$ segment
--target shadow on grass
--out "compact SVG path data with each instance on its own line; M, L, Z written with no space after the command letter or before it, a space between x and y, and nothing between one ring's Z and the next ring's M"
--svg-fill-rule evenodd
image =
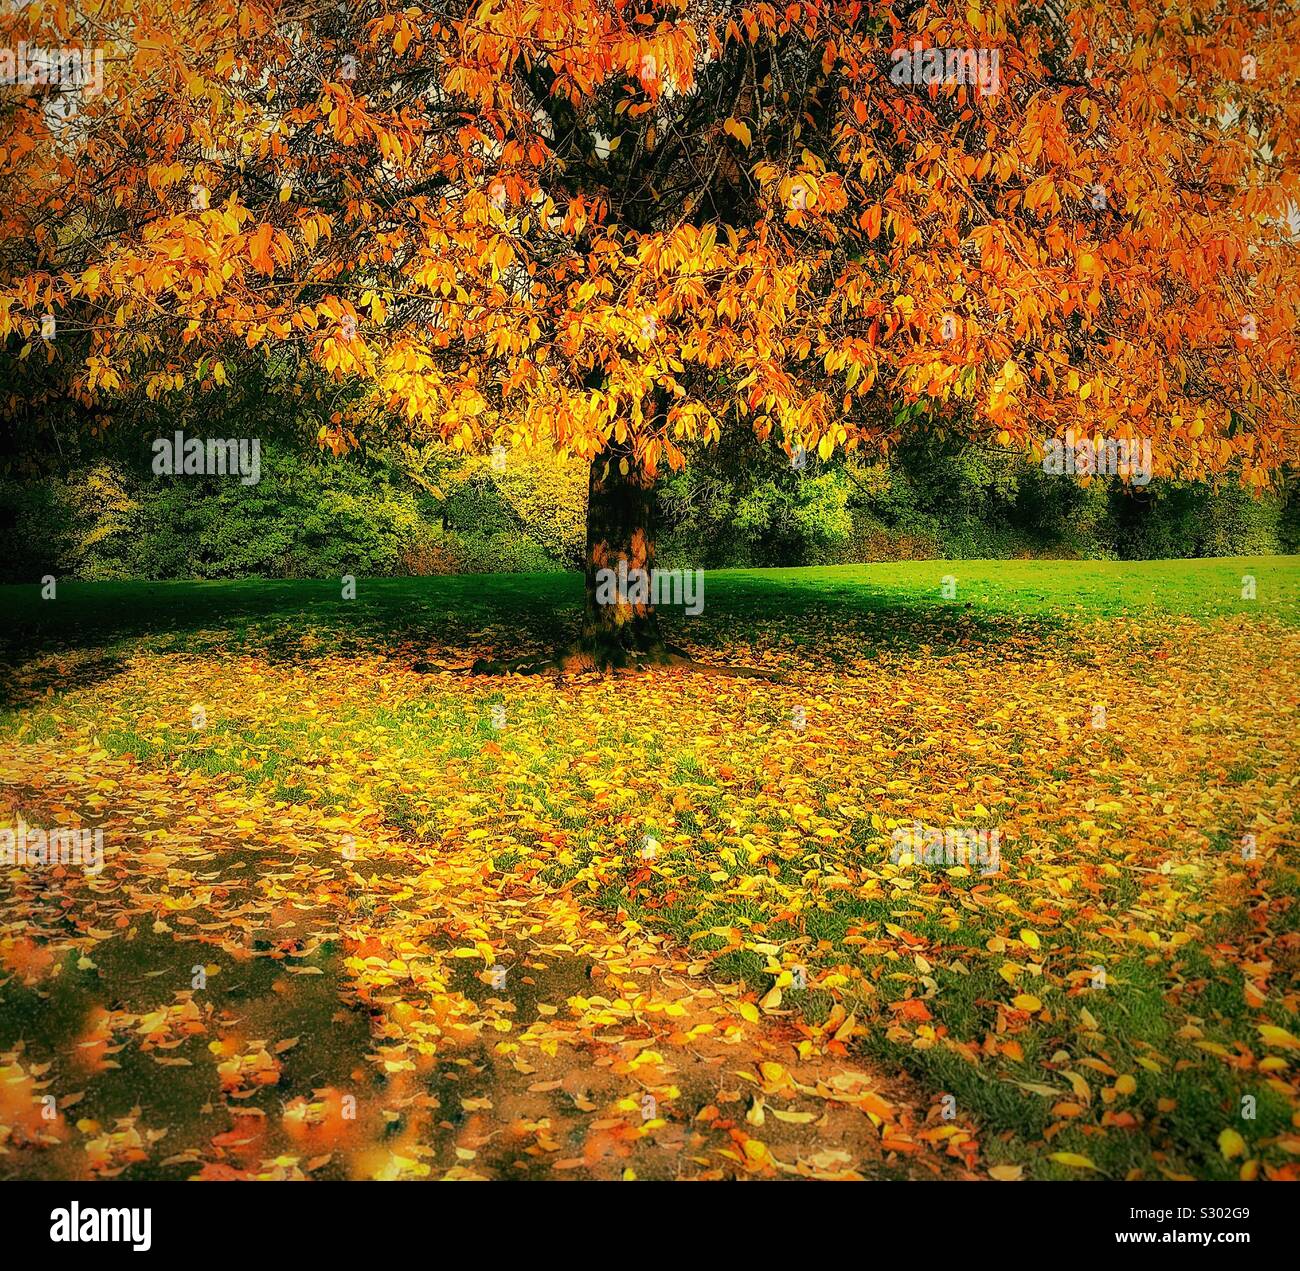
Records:
M666 624L670 637L691 644L707 659L711 650L734 649L737 643L762 647L779 657L824 667L871 659L882 652L903 655L926 652L939 656L959 650L985 648L1003 650L1055 644L1073 626L1065 616L1041 612L1023 613L964 600L942 600L936 587L933 596L902 585L893 588L793 571L764 575L724 574L710 581L705 612L693 620L669 613Z
M56 600L42 600L36 586L0 588L11 618L0 640L0 662L25 667L20 690L12 673L0 680L0 696L27 698L48 688L80 687L116 674L123 656L139 644L154 652L237 652L296 662L333 654L383 653L456 665L474 656L523 655L553 649L572 639L582 607L582 580L576 573L358 580L356 600L343 600L339 583L316 581L62 583ZM726 661L756 650L788 668L805 664L831 666L873 657L879 651L941 653L958 648L1049 642L1069 625L1056 615L1027 615L920 595L913 590L789 575L778 576L708 575L706 608L697 618L662 608L664 633L705 660Z
M248 1140L263 1157L294 1150L281 1121L285 1098L329 1087L363 1092L372 1082L357 1082L372 1040L365 1011L355 1003L339 950L322 948L308 962L321 971L316 976L286 975L287 962L264 954L235 960L222 946L177 933L162 936L140 922L122 939L107 939L95 946L93 962L84 968L73 953L39 991L12 975L0 988L0 1051L20 1049L29 1062L51 1064L54 1091L80 1091L71 1120L91 1119L110 1129L137 1108L146 1109L141 1125L168 1133L150 1160L131 1165L123 1176L128 1179L192 1177L199 1159L213 1154L213 1137L238 1124L257 1127L233 1138ZM293 1039L293 1045L278 1051L279 1081L249 1099L224 1093L217 1065L221 1059L209 1046L228 1038ZM0 1159L0 1179L78 1177L85 1167L83 1141L62 1126L54 1144L39 1153L11 1153ZM194 999L194 1034L178 1033L157 1049L145 1041L141 1020L154 1013L154 1027L162 1028L161 1011ZM199 965L209 966L210 977L201 991L188 993ZM102 1041L86 1048L99 1021ZM113 1032L107 1030L111 1011L119 1013ZM343 1177L337 1166L317 1177Z

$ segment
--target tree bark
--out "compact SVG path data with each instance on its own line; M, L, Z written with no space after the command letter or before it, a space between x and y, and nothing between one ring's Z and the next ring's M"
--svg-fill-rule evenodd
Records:
M649 478L637 467L629 450L613 446L595 457L590 467L586 529L584 617L576 647L569 654L571 662L594 669L613 669L668 661L674 652L663 641L653 603L633 598L634 590L626 585L643 571L648 578L656 560L656 503L653 478Z

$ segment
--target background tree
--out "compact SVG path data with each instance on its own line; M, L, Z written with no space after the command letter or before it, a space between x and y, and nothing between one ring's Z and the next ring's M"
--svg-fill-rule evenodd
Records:
M957 435L1033 450L1048 436L1149 437L1158 472L1197 477L1235 465L1254 488L1296 456L1297 102L1294 59L1300 16L1247 3L903 3L550 0L545 3L165 3L36 4L5 20L5 45L102 47L104 92L37 86L6 90L0 166L0 322L10 383L0 406L26 438L60 426L106 427L133 400L221 390L261 360L289 361L292 394L322 406L318 440L341 450L370 428L443 438L466 450L539 439L590 463L584 625L566 660L584 666L670 659L649 606L595 604L597 569L655 565L654 481L693 444L739 426L794 451L883 450L918 434ZM982 50L985 83L963 83L922 50Z

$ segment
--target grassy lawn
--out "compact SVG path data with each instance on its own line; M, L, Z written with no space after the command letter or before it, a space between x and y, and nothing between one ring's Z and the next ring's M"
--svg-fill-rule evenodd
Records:
M347 647L359 633L393 643L417 640L422 634L492 625L541 637L564 634L582 597L578 575L532 574L365 580L355 601L342 601L337 582L289 581L58 583L58 604L42 601L39 587L0 587L9 621L4 636L11 655L38 645L113 647L147 637L172 635L265 640L309 630L336 646ZM857 622L876 614L891 619L933 609L930 619L941 626L946 612L970 603L989 616L1007 618L1150 617L1163 613L1202 619L1240 614L1262 615L1293 624L1300 599L1300 568L1292 556L1132 562L1062 561L914 561L814 568L710 571L706 576L708 606L727 619L773 610L774 625L794 625L807 607L846 608ZM942 579L951 574L957 583L957 605L941 596ZM1255 577L1257 599L1242 600L1242 578Z
M0 873L0 1176L258 1177L929 1175L952 1170L983 1177L1295 1177L1300 1159L1296 817L1300 770L1300 558L1158 562L967 561L708 573L701 616L665 615L669 634L703 660L779 668L781 683L673 671L617 679L414 674L416 659L455 669L486 653L526 653L559 644L575 622L582 580L562 574L360 581L350 602L335 582L61 584L53 601L33 587L0 589L6 615L0 732L0 826L101 826L107 856L102 874L50 866ZM996 830L993 868L894 858L895 829Z

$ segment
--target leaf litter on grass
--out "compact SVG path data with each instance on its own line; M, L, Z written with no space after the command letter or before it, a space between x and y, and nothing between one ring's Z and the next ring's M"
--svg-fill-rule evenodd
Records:
M1210 624L1126 621L917 647L837 648L778 683L709 680L681 671L565 681L414 675L395 655L312 651L302 662L245 651L125 655L115 673L29 706L0 754L4 824L101 826L108 855L101 875L55 866L5 873L0 893L0 1174L62 1176L488 1178L499 1177L1296 1176L1297 1164L1295 865L1297 635L1285 627L1230 618ZM891 861L892 831L913 825L997 827L1003 844L996 874ZM783 650L780 635L734 656L769 664Z

